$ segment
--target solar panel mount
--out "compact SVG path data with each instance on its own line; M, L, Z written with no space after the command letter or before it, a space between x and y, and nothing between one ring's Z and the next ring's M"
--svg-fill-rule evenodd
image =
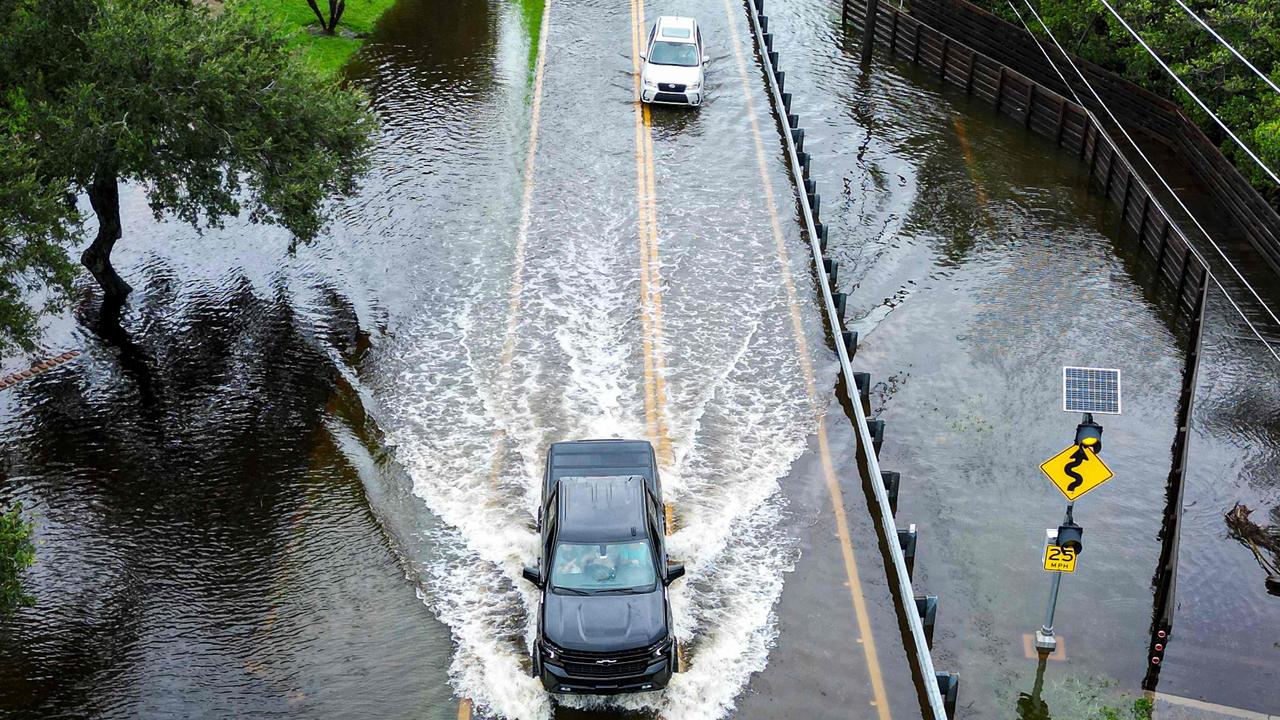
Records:
M1069 412L1077 412L1121 415L1121 387L1120 370L1112 369L1063 366L1063 410Z

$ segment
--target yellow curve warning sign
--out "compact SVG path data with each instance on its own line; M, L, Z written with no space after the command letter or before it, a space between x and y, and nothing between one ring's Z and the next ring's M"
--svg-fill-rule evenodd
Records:
M1071 445L1042 464L1040 468L1049 479L1069 501L1073 502L1080 497L1110 479L1114 474L1091 449L1078 445Z
M1071 547L1063 547L1056 545L1047 545L1043 566L1044 570L1050 572L1060 572L1073 573L1075 569L1077 554Z

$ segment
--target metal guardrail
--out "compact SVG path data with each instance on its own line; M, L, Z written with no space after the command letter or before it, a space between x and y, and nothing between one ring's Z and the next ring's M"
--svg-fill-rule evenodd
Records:
M884 530L897 582L896 588L913 642L920 680L934 720L947 720L947 700L954 704L956 676L952 675L950 698L944 699L934 667L924 624L917 610L905 555L898 539L898 529L893 515L891 502L882 477L875 448L877 444L868 425L867 417L856 389L858 384L843 334L842 313L837 310L836 294L827 272L819 272L819 283L826 318L833 336L842 375L852 397L856 437L863 450L881 524ZM823 248L809 188L813 188L805 165L801 163L797 144L803 143L803 130L798 127L798 120L790 112L789 96L784 99L783 84L785 76L778 68L778 55L773 49L772 37L766 38L767 17L763 11L764 0L751 0L750 19L758 47L762 54L773 105L787 131L783 135L789 163L796 182L796 191L816 266L823 266Z

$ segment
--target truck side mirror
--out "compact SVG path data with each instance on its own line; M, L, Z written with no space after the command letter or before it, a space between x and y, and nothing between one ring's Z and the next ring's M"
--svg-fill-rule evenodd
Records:
M539 568L532 566L524 566L522 572L522 577L540 589L544 586L540 573Z
M685 566L681 563L669 563L667 566L667 571L666 584L670 584L685 575Z

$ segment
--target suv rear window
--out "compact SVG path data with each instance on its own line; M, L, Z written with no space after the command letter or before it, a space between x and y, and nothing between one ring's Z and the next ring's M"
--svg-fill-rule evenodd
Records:
M569 591L575 594L649 589L657 582L652 550L645 540L613 543L558 543L555 550L550 581L551 589Z

